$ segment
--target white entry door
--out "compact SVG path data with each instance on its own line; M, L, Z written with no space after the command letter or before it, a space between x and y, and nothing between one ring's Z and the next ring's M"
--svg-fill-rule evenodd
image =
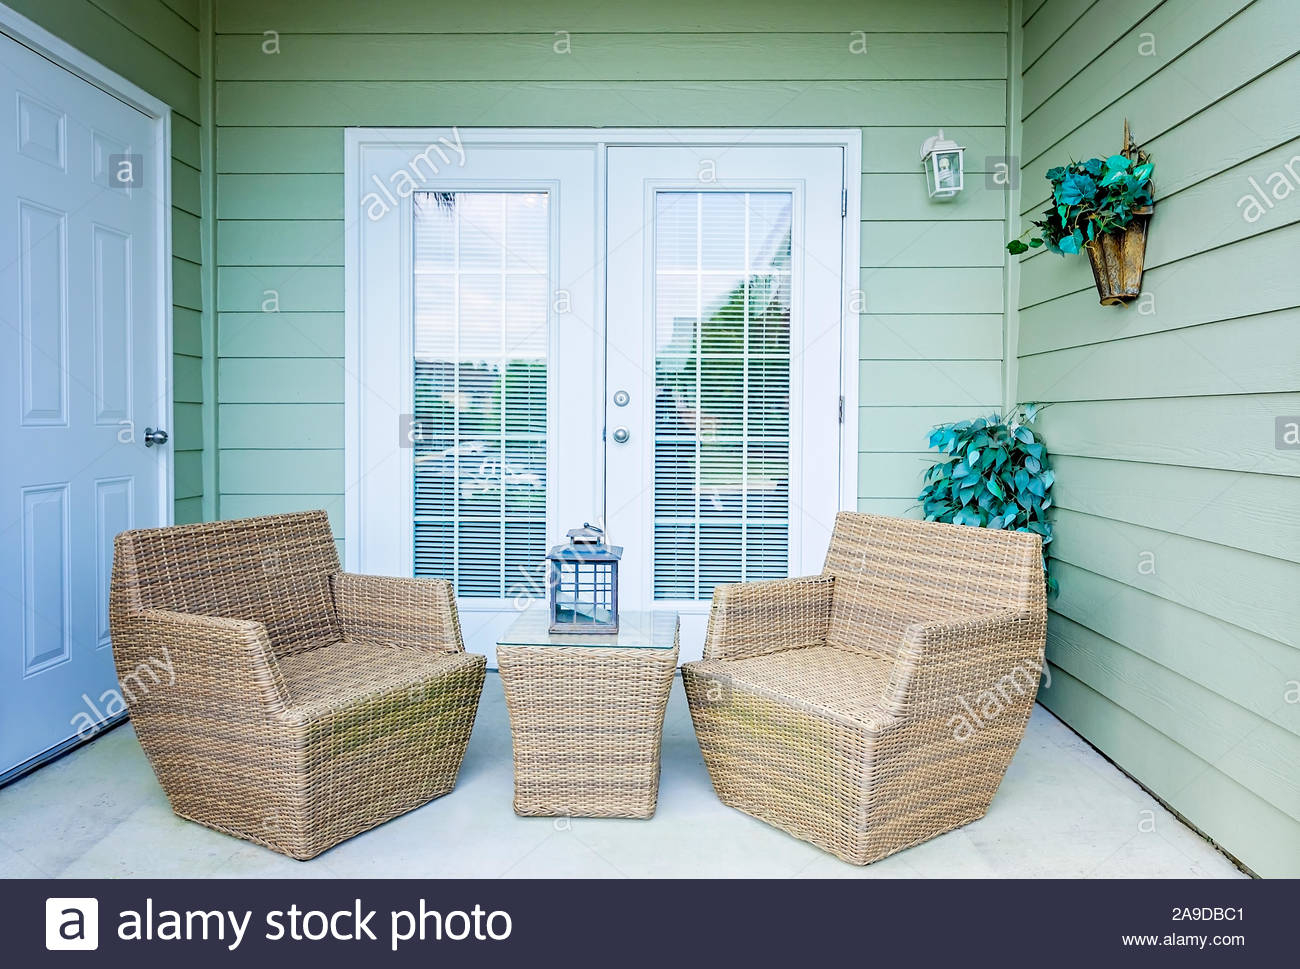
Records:
M155 121L7 36L0 35L0 262L0 363L4 368L5 405L0 411L0 448L5 456L0 476L0 621L7 657L0 671L0 777L53 753L122 711L112 659L107 607L114 534L126 528L157 525L170 519L169 470L165 446L146 446L145 429L166 428L170 412L160 314L159 248L161 243Z
M717 584L819 571L842 490L844 148L799 144L799 132L765 146L640 144L637 133L353 129L347 133L346 211L355 228L348 241L346 565L356 571L449 578L455 584L468 648L493 655L496 636L524 604L545 597L543 555L583 522L604 524L611 542L624 547L619 584L621 609L671 608L683 613L682 658L698 657L712 590Z
M608 164L609 261L606 426L606 515L610 537L630 550L619 574L623 608L675 608L683 614L683 658L697 656L712 591L719 584L820 572L839 500L840 477L843 150L835 147L611 147Z

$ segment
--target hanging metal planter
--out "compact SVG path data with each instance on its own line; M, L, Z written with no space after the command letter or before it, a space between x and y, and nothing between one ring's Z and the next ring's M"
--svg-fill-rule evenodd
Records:
M1140 295L1147 233L1153 207L1148 206L1134 211L1135 220L1120 233L1103 235L1085 244L1101 304L1105 306L1121 305L1132 301ZM1125 118L1122 153L1136 165L1141 159L1140 151L1132 139L1128 122Z
M1135 299L1140 295L1149 213L1141 217L1120 233L1111 235L1103 235L1085 244L1101 305L1105 306L1122 305Z
M1059 254L1087 253L1102 306L1126 305L1140 296L1147 235L1154 202L1151 180L1154 167L1147 154L1134 142L1126 119L1121 152L1103 159L1098 157L1050 168L1045 175L1052 186L1052 200L1042 219L1033 220L1028 243L1019 238L1008 243L1006 249L1015 256L1042 245Z

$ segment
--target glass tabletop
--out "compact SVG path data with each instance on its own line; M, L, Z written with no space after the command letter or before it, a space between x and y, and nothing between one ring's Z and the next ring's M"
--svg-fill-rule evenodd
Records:
M549 633L549 610L544 604L527 608L497 640L499 646L545 646L568 647L670 649L675 643L678 620L677 612L619 611L619 631L615 634Z

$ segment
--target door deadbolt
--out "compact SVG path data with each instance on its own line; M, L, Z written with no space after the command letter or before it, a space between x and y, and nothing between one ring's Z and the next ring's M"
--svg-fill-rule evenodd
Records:
M627 406L630 401L630 396L627 391L619 390L613 396L613 401L617 407L622 407Z
M626 443L630 438L630 431L625 427L621 426L614 429L612 433L613 440L617 443L622 444Z

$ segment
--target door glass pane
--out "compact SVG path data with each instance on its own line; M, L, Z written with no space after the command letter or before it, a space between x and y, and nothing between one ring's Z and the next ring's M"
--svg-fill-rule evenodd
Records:
M428 192L414 194L414 575L452 578L459 596L492 598L542 594L542 563L545 555L548 304L548 198L546 193Z
M788 568L790 445L791 194L787 193L663 192L656 196L654 268L655 316L654 561L653 586L656 599L708 599L717 584L787 575Z

